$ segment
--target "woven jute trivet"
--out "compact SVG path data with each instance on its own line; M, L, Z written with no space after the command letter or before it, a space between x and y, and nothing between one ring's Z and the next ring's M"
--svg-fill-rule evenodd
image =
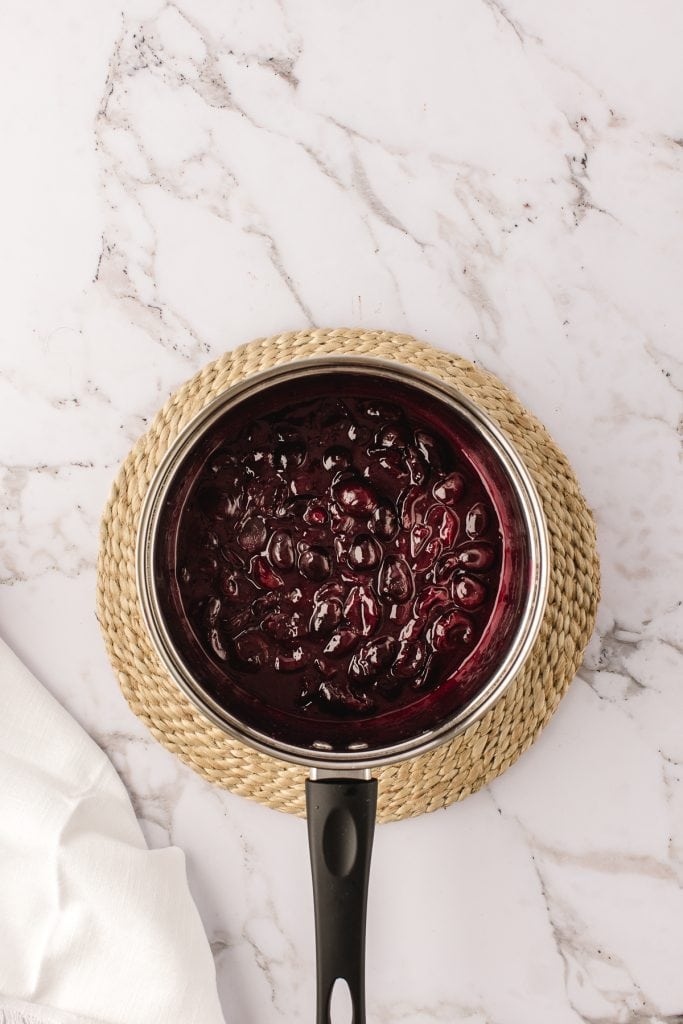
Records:
M97 609L106 647L127 702L159 742L211 782L280 810L303 815L305 770L254 751L231 738L204 719L164 671L155 655L142 620L135 580L135 544L141 505L154 471L174 438L199 410L238 380L286 361L323 354L356 353L397 360L442 378L480 405L511 439L534 479L547 518L551 555L548 603L537 642L509 688L483 718L458 737L421 757L379 770L379 821L391 821L443 807L476 791L506 770L532 743L553 714L577 670L593 628L599 592L599 574L594 524L568 461L540 424L496 377L464 360L406 336L385 332L338 329L302 331L259 340L237 348L206 367L171 396L122 465L103 516L98 566Z

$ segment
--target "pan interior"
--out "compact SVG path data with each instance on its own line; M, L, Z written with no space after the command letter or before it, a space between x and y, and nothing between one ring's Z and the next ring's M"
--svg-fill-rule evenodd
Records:
M163 657L182 686L215 722L252 744L297 761L380 763L416 747L430 745L468 721L499 693L529 633L530 621L539 597L538 539L525 497L525 484L498 433L464 400L445 394L422 380L407 381L397 372L365 365L303 370L224 398L187 429L161 472L147 524L145 589L148 597L147 616ZM454 671L447 670L448 650L440 659L440 678L416 689L409 678L401 680L400 690L408 699L376 699L374 708L347 711L314 697L308 708L290 697L301 683L300 673L284 671L276 698L269 699L269 689L253 685L228 645L214 649L189 612L182 585L184 528L191 503L205 482L208 464L257 421L287 422L288 411L308 403L353 404L359 400L400 409L411 425L436 438L484 489L499 535L498 569L486 577L487 585L495 585L495 600L470 650L453 650ZM377 693L378 681L355 680L351 689L358 695ZM219 587L215 593L231 617L236 607ZM443 521L432 521L433 533L443 532ZM461 547L469 540L462 532L453 547ZM239 529L239 523L227 521L224 529ZM273 591L265 585L255 599ZM441 543L440 558L448 554ZM264 640L278 646L268 634Z

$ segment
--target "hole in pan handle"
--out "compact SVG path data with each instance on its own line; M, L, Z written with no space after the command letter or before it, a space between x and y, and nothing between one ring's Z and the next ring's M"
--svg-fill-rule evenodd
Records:
M309 844L312 872L315 918L317 970L317 1007L316 1024L331 1024L330 1007L333 987L339 978L347 982L353 1008L352 1024L366 1024L365 999L365 942L368 883L377 804L377 781L364 772L322 777L323 773L314 771L306 784L306 798Z

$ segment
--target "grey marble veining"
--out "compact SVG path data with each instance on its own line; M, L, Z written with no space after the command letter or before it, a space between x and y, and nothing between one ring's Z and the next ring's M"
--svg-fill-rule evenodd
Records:
M109 753L126 784L150 843L180 845L212 948L227 1022L266 1024L313 1019L312 911L304 825L209 787L155 743L124 703L102 650L93 608L98 519L117 465L169 392L212 357L252 337L318 323L403 330L475 360L500 375L546 424L571 458L598 521L604 598L583 670L544 735L516 766L486 790L449 811L379 829L374 857L368 943L370 1020L419 1024L672 1024L683 1021L683 757L681 480L683 204L683 8L672 0L578 3L566 8L533 0L408 3L287 0L250 4L127 2L117 6L9 3L2 14L4 235L0 335L0 631L35 672Z

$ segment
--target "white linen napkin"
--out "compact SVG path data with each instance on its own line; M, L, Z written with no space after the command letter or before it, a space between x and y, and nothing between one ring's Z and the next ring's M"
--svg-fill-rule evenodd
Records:
M124 786L105 755L0 639L0 1024L224 1024L217 995L214 965L206 935L188 889L183 852L178 849L148 850Z

